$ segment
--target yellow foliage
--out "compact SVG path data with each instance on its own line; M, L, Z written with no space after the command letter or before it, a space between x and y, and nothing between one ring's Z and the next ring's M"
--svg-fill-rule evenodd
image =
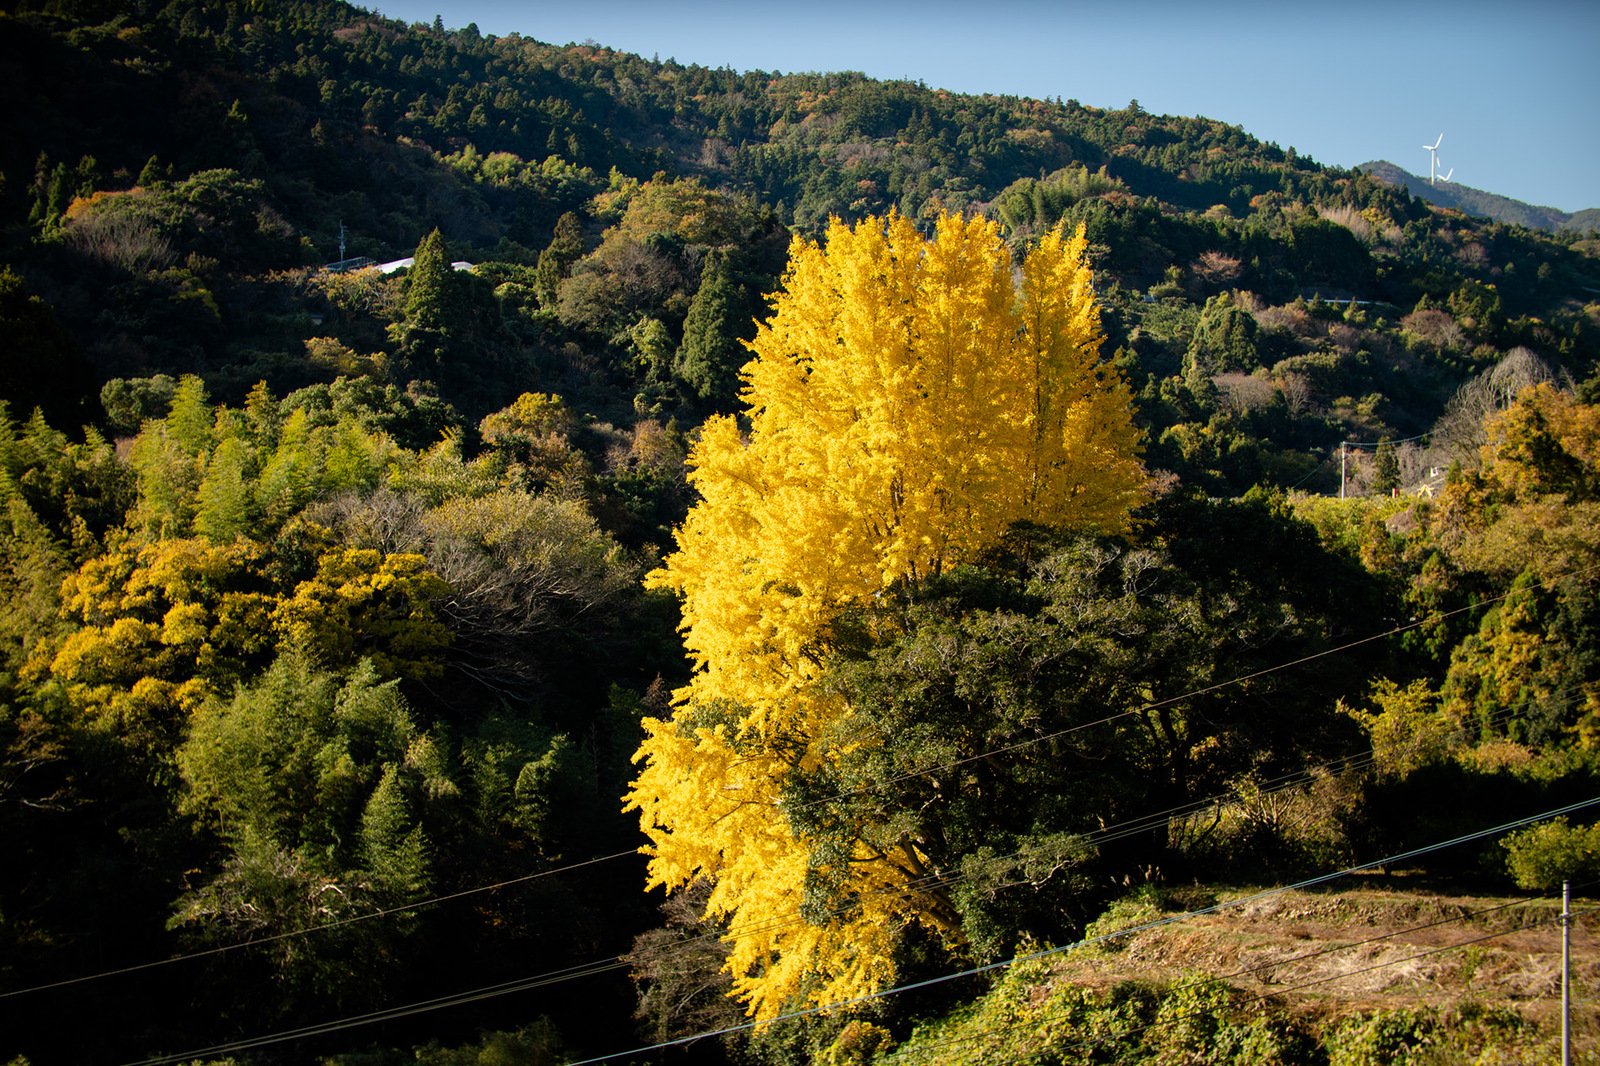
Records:
M539 393L523 393L509 406L484 417L479 425L480 434L486 443L497 444L512 436L543 437L553 434L567 436L576 426L576 420L559 395Z
M1600 553L1600 406L1583 404L1547 383L1525 390L1514 404L1490 420L1481 473L1450 486L1440 502L1433 531L1464 563L1472 568L1515 575L1529 566L1544 578L1589 567Z
M31 679L58 681L74 701L100 719L125 725L185 712L260 668L282 640L297 640L335 666L353 666L360 657L371 657L382 675L428 676L439 672L438 652L450 642L450 633L434 614L433 605L449 588L418 556L326 548L325 530L307 525L298 529L299 548L321 549L316 577L297 582L279 571L268 547L242 537L223 545L199 538L117 543L67 577L62 588L63 614L78 626L58 642L39 644L27 668Z
M1508 493L1519 499L1557 493L1573 504L1596 498L1600 490L1600 407L1576 402L1573 397L1546 382L1524 391L1515 404L1494 418L1489 425L1490 442L1482 449L1486 467Z
M973 559L1018 521L1120 533L1147 490L1127 388L1114 370L1100 362L1101 332L1082 235L1049 234L1031 251L1016 282L1011 259L993 223L945 216L930 242L902 217L829 229L825 246L797 241L770 321L759 327L744 374L751 426L747 437L733 418L711 419L690 454L691 479L702 498L678 533L678 550L646 582L682 595L685 642L697 668L671 721L647 720L641 772L627 800L651 838L651 883L677 887L703 875L716 881L707 910L731 919L735 989L758 1018L772 1018L796 993L829 1003L864 994L892 978L889 944L905 921L940 924L905 891L919 857L859 854L848 865L856 909L810 922L798 917L809 855L776 807L780 783L792 766L811 766L810 744L842 710L814 686L826 655L828 624L841 607L915 589L920 580Z
M1378 711L1347 711L1363 726L1372 744L1377 772L1380 777L1402 778L1420 767L1443 762L1466 746L1463 723L1458 716L1436 709L1437 697L1426 681L1416 681L1403 689L1387 678L1379 678L1371 698Z
M79 704L99 716L126 724L188 707L211 692L236 680L252 655L263 648L263 627L237 625L238 597L256 601L264 595L266 552L262 546L243 539L217 546L200 537L144 543L125 540L86 562L65 580L62 590L63 614L80 626L56 645L40 645L29 668L34 677L52 676ZM229 625L219 625L219 615L230 619Z
M1546 383L1523 390L1513 405L1489 420L1482 470L1449 486L1436 509L1432 532L1458 566L1512 580L1507 597L1484 617L1480 630L1457 646L1444 689L1447 708L1489 714L1508 708L1530 717L1536 712L1564 722L1585 747L1600 737L1600 684L1585 664L1600 558L1600 410Z
M436 677L442 670L438 653L451 642L450 630L433 613L432 605L449 592L449 585L428 569L422 555L399 553L386 555L371 549L332 550L320 558L316 578L299 583L292 595L278 603L273 612L273 624L284 642L315 651L327 666L351 667L361 658L371 658L379 676Z
M168 646L198 644L208 636L208 612L204 606L194 603L183 603L174 606L164 614L160 640Z

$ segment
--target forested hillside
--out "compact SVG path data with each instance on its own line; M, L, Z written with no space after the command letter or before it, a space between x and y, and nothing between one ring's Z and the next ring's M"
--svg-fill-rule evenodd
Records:
M1371 862L1471 889L1532 892L1595 876L1600 688L1600 239L1478 219L1263 142L1222 121L943 90L843 73L738 72L385 18L332 0L115 3L12 4L0 17L0 79L10 103L0 165L0 1060L558 1063L735 1029L635 1060L762 1063L938 1061L939 1040L1026 999L1058 1035L1016 1061L1106 1061L1093 1034L1245 1009L1232 986L1062 985L1039 965L987 976L984 967L1217 898L1205 884L1282 883ZM1365 1061L1363 1026L1423 1035L1439 1022L1326 1009L1117 1044L1115 1061ZM1518 1015L1470 1048L1549 1049L1548 1018Z

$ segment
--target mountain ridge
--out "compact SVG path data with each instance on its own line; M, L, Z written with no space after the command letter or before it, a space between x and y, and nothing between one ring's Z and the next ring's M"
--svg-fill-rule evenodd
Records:
M1375 160L1360 164L1355 168L1389 184L1404 187L1414 196L1443 207L1453 208L1498 221L1558 232L1570 230L1582 233L1600 227L1600 208L1590 207L1571 214L1549 206L1531 204L1498 194L1457 183L1443 182L1433 183L1386 160Z

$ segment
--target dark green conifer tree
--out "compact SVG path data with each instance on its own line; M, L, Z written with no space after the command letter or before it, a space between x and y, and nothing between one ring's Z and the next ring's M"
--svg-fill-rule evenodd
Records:
M705 264L699 289L690 305L684 324L684 339L679 349L675 371L690 395L718 410L731 408L737 397L739 386L738 371L751 357L741 340L738 324L747 317L740 289L733 279L725 257L712 252Z
M1198 323L1190 346L1188 363L1211 373L1238 372L1250 373L1261 363L1258 328L1253 316L1235 304L1230 294L1223 293L1208 300Z
M419 245L409 272L409 282L406 306L406 316L409 326L425 329L446 329L450 323L454 295L451 269L440 231L436 228Z
M534 288L542 307L553 307L558 300L560 283L571 274L572 264L583 255L583 228L580 219L572 212L565 212L556 223L553 241L540 255L535 273Z
M1380 442L1376 452L1376 470L1373 482L1373 491L1379 494L1387 494L1400 486L1401 480L1401 473L1397 453L1393 442L1387 437Z

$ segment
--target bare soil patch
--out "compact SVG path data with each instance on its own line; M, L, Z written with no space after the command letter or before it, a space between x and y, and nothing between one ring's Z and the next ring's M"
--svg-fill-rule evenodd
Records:
M1222 909L1122 937L1111 950L1088 948L1065 955L1053 969L1059 980L1102 988L1133 978L1171 984L1203 973L1221 979L1247 995L1268 997L1289 1009L1332 1020L1360 1011L1426 1007L1445 1013L1470 1002L1489 1009L1510 1009L1529 1021L1558 1029L1561 998L1561 905L1556 901L1363 889L1337 893L1293 891L1226 907L1230 894L1219 894ZM1574 900L1572 937L1573 1021L1576 1043L1593 1046L1600 1038L1600 908ZM1253 890L1230 893L1233 899L1254 894Z

